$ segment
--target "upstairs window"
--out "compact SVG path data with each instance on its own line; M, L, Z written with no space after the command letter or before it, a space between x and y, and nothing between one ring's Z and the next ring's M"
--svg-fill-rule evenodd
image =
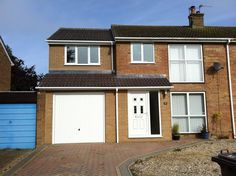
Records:
M100 63L100 47L98 46L66 46L65 49L65 64L68 65L99 65Z
M173 82L203 82L203 67L202 54L202 50L201 45L195 44L183 45L185 44L173 44L169 45L169 55L170 75L170 81Z
M154 63L154 48L153 44L147 43L135 43L131 44L131 62L134 63Z

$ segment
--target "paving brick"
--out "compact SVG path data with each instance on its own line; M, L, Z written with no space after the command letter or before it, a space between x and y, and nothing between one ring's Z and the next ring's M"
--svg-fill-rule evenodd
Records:
M112 144L74 144L54 145L50 145L41 153L34 159L26 165L20 170L15 174L18 176L26 176L30 175L39 176L52 176L54 175L59 176L66 175L103 176L116 176L116 167L123 161L131 157L141 155L152 152L169 147L172 147L193 142L195 140L182 140L180 141L168 141L152 142L134 143Z

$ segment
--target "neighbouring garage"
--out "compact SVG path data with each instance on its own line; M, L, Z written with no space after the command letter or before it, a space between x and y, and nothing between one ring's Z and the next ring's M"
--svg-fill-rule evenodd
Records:
M0 149L7 149L5 148L14 149L18 148L21 149L26 149L35 148L36 142L36 106L37 94L34 92L1 92L0 95Z
M53 95L53 123L52 138L54 144L67 143L88 143L105 142L105 97L104 93L97 92L93 93L83 92L85 93L57 93Z

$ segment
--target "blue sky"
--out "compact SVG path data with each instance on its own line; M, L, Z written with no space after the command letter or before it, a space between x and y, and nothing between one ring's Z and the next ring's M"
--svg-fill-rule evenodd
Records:
M37 72L42 73L46 73L48 70L48 46L45 40L48 37L60 27L80 27L109 28L111 24L133 24L156 25L188 25L188 8L192 5L197 6L201 4L207 5L211 7L202 8L201 12L205 13L205 25L220 26L236 26L236 14L235 10L236 4L236 0L102 0L104 1L98 0L0 0L0 34L8 45L13 49L14 55L24 60L27 65L36 65Z

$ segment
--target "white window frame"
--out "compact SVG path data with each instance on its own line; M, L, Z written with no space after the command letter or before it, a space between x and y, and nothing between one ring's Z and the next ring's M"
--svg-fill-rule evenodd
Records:
M191 130L190 127L190 117L201 117L205 118L205 123L207 131L208 129L207 116L206 101L206 97L205 92L170 92L170 98L171 114L171 123L173 127L173 117L187 117L188 119L188 123L189 131L187 132L179 132L182 134L197 134L200 132L193 132L189 130ZM172 97L172 96L174 94L184 94L186 95L187 105L187 115L173 115ZM204 113L206 114L200 115L191 115L190 113L189 98L189 94L201 94L203 95L204 109Z
M79 65L83 66L83 65L87 66L88 65L101 65L100 60L100 46L86 46L82 45L78 46L66 45L64 48L64 65ZM78 63L78 47L87 47L88 49L88 63L82 64L83 63ZM67 48L68 46L73 47L75 47L75 63L67 63ZM98 47L98 63L91 63L90 52L91 47Z
M154 43L131 43L130 47L131 45L130 51L131 49L131 63L140 64L150 64L155 63L155 47ZM151 44L153 47L153 57L151 62L144 61L144 57L143 53L144 55L143 49L143 45L146 44ZM133 58L133 45L135 44L141 44L141 61L134 61Z
M204 83L205 81L204 69L203 62L203 56L202 45L200 44L168 44L168 56L169 72L169 78L171 83ZM202 81L187 81L186 79L187 72L186 67L188 61L197 61L195 60L186 59L186 46L190 46L188 45L196 45L200 46L200 55L201 59L198 61L201 62L202 76L201 74L202 78ZM173 45L183 45L184 47L184 60L180 60L183 62L184 62L184 76L185 76L184 78L186 81L173 81L171 77L171 61L181 61L179 60L171 60L170 55L170 46Z

